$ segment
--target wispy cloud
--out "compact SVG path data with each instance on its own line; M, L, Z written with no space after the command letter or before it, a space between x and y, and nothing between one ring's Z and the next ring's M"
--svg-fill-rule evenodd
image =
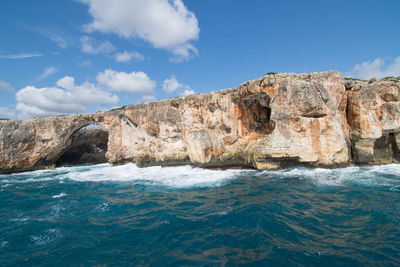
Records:
M2 90L13 91L14 89L11 85L6 82L5 82L1 80L0 81L0 90Z
M116 48L110 42L106 41L100 43L96 42L93 38L87 36L83 36L81 39L82 47L82 52L89 54L93 54L108 53L114 51Z
M0 58L5 59L21 59L28 58L44 56L40 53L36 52L32 53L22 53L6 55L0 55Z
M64 49L68 47L70 44L70 42L66 38L61 35L57 33L51 32L47 32L44 34L42 34L46 37L57 44L60 47Z
M85 60L83 61L78 63L79 66L86 67L92 65L92 64L91 60Z
M79 39L76 37L63 31L58 29L57 27L50 25L33 26L25 23L19 23L20 26L44 37L55 43L56 43L56 45L64 49L70 46L74 43L78 43Z
M58 72L58 68L54 67L55 66L51 66L47 68L46 68L40 76L36 79L34 80L36 81L40 81Z
M366 61L359 64L356 64L350 72L346 73L347 76L354 77L362 79L369 79L373 77L380 79L384 77L391 76L400 76L400 55L390 63L387 63L383 58L377 58L373 61Z

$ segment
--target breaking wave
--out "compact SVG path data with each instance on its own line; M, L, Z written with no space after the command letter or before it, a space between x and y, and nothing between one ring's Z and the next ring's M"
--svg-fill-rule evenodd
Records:
M127 182L129 183L177 188L219 187L241 177L269 179L292 179L309 181L314 184L324 186L342 186L348 184L355 184L363 186L391 186L393 190L400 190L400 164L395 164L375 166L363 167L352 166L338 169L310 168L299 167L273 171L241 170L234 169L220 170L205 169L191 166L165 167L158 166L141 168L132 163L115 166L106 163L97 165L82 165L67 167L61 167L49 170L43 170L7 175L0 175L0 186L5 188L11 184L26 183L33 183L51 181L58 181L61 183L69 180L79 182ZM52 197L57 198L64 197L66 193L61 193Z
M309 266L378 266L383 265L400 266L400 175L400 165L395 164L380 166L359 167L353 166L338 169L308 168L299 167L273 171L241 170L212 170L189 166L140 168L133 163L115 166L109 164L73 166L0 176L0 266L39 265L186 265L235 265L290 266L294 265Z

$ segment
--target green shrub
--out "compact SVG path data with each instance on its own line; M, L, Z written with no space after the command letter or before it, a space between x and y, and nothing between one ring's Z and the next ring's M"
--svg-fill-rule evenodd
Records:
M276 75L278 73L274 72L269 72L264 75Z
M124 105L118 108L111 109L111 111L119 110L123 110L128 106Z
M384 80L388 80L397 79L400 77L395 78L397 77L389 76L388 76L381 79Z
M357 81L361 81L365 82L368 80L356 79L358 78L345 77L345 80Z

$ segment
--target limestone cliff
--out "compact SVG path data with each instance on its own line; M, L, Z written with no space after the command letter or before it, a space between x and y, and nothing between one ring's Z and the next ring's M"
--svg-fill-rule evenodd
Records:
M0 121L0 172L4 173L52 167L73 145L78 130L90 124L102 125L108 132L106 159L112 163L132 161L141 166L190 164L207 167L231 167L236 166L263 169L273 169L296 165L335 167L350 164L353 160L357 163L386 163L399 161L400 121L399 79L366 82L345 80L342 74L331 71L322 73L265 75L261 78L245 83L236 88L131 106L121 109L89 114L62 116L24 121Z

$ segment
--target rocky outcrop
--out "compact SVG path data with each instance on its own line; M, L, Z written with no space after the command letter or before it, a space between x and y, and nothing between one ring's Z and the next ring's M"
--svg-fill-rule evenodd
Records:
M363 164L374 163L385 163L400 162L399 144L400 138L400 96L399 91L400 83L400 79L390 79L378 81L372 79L368 82L354 81L347 87L352 90L348 92L347 118L351 131L351 149L354 162Z
M139 166L191 164L206 167L232 167L236 166L263 169L272 169L295 165L335 167L352 163L386 163L398 161L400 122L399 79L369 82L347 81L339 72L331 71L322 73L300 74L271 74L243 84L236 88L131 106L111 111L22 121L0 121L0 172L10 172L52 167L72 146L78 130L90 124L102 125L108 132L108 142L105 156L110 163L133 161Z

